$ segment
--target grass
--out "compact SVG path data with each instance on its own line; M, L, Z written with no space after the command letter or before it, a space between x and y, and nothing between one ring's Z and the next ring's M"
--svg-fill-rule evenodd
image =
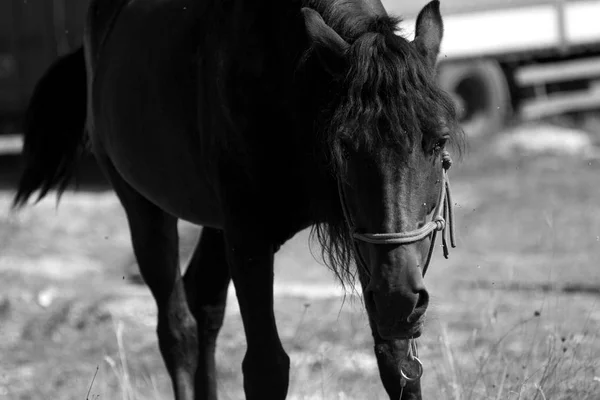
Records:
M595 399L600 391L600 295L600 215L597 208L599 160L550 156L522 157L498 157L486 146L477 149L450 170L457 210L459 248L452 251L448 262L437 252L426 281L432 296L426 331L418 346L425 368L423 383L425 398L458 400L509 399ZM112 193L66 195L58 210L52 199L4 220L0 230L2 280L0 284L0 350L4 358L0 368L0 399L110 399L139 400L172 398L170 383L158 352L155 333L155 308L147 290L123 279L132 261L127 228L122 210ZM331 274L311 258L305 231L286 244L276 259L276 283L285 290L290 284L307 286L306 294L280 295L275 306L280 334L292 361L289 399L383 399L368 326L360 301L356 297L316 296L308 289L320 285L336 285ZM230 305L217 350L221 399L242 399L240 363L246 348L238 310ZM5 192L0 202L7 205L10 193Z

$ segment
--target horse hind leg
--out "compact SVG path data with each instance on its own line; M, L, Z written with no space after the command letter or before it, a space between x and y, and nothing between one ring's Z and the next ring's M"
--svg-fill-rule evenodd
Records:
M190 261L184 277L184 282L189 306L197 322L198 332L198 361L195 382L196 400L217 400L217 390L215 356L216 340L224 319L228 286L230 281L230 276L225 253L225 246L223 232L210 228L203 228L199 242Z
M194 400L194 377L196 370L198 347L196 322L188 307L179 262L177 219L163 211L142 196L124 181L107 158L97 157L101 166L111 183L125 210L129 225L134 252L143 278L153 294L158 310L157 334L159 346L164 362L172 380L176 400Z

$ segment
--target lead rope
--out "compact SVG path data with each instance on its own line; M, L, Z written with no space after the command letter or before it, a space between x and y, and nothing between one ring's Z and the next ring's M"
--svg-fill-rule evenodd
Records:
M449 259L449 250L447 240L447 228L449 228L450 247L455 248L454 212L449 180L447 173L452 164L450 154L445 150L442 154L443 180L439 200L435 210L433 219L420 228L409 232L391 233L358 233L352 219L347 206L341 181L338 178L338 190L343 213L348 225L352 239L354 253L356 258L357 266L363 269L366 275L371 279L371 273L358 248L358 241L374 244L395 244L402 245L417 242L431 235L430 247L424 264L422 274L424 278L430 264L435 246L438 231L442 231L442 245L444 258ZM400 400L402 397L404 389L408 382L414 382L420 379L423 373L423 366L418 357L418 348L416 339L408 339L408 353L406 358L400 362Z
M419 380L423 373L423 367L422 363L418 357L418 347L416 339L409 339L408 344L407 358L400 361L400 372L401 376L400 381L400 391L399 400L402 399L404 389L408 382L414 382Z

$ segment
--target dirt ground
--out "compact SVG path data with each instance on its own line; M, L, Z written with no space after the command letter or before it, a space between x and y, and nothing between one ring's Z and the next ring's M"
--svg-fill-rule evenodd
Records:
M492 140L469 150L450 172L457 215L458 246L445 261L438 250L426 279L432 298L425 333L418 345L425 368L423 384L426 399L598 399L600 391L600 229L600 158L593 152L564 154L555 153L497 152L502 146ZM118 201L91 168L84 176L78 192L65 194L58 208L52 197L15 215L8 213L14 179L14 160L0 162L2 173L0 244L0 399L111 399L136 400L172 398L171 388L155 342L155 305L145 286L135 282L135 270L126 223ZM307 232L302 232L285 245L276 258L276 313L281 337L292 360L290 399L386 399L378 377L367 321L359 298L349 294L343 302L343 292L329 271L312 258ZM240 363L246 348L233 289L218 349L218 367L221 399L242 399ZM188 257L199 228L181 223L182 253ZM312 244L312 253L319 253L316 244Z

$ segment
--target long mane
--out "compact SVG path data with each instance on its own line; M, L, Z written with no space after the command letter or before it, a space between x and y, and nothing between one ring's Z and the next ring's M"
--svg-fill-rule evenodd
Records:
M338 102L331 105L328 123L323 128L322 138L326 142L327 156L332 171L340 180L345 178L344 158L341 140L356 144L375 152L383 146L394 145L402 151L409 151L415 143L420 143L425 135L434 135L441 127L440 121L446 121L445 129L452 137L451 141L460 145L462 132L459 126L447 126L456 123L455 110L450 97L433 83L434 70L427 65L413 44L397 34L400 19L392 16L375 14L366 4L358 0L337 0L325 4L317 0L313 6L322 14L326 23L351 45L346 55L350 66L338 87L341 96L337 96ZM354 287L356 274L353 264L352 240L342 214L336 206L337 212L330 212L329 220L314 227L312 233L321 245L323 259L344 285Z

